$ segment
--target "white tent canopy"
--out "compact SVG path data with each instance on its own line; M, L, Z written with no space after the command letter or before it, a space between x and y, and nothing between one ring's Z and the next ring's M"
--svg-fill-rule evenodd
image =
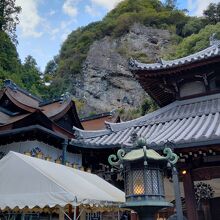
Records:
M82 204L95 205L105 205L117 203L121 203L125 201L125 194L121 191L96 175L88 173L68 167L51 162L16 153L11 151L4 158L0 160L0 209L4 209L7 207L11 209L17 207L20 209L27 207L32 208L36 206L42 208L46 206L53 207L58 205L63 207L68 204L78 205Z

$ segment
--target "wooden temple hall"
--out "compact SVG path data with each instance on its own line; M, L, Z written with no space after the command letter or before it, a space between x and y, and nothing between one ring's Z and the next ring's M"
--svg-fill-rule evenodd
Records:
M20 88L10 80L6 80L3 88L0 92L0 157L2 157L10 151L10 150L41 158L59 163L64 163L70 166L82 166L82 157L81 153L69 145L69 141L75 136L71 127L75 126L80 129L83 129L77 114L74 102L67 95L59 99L46 102L35 96Z
M220 41L211 38L209 47L199 52L180 59L169 61L159 60L158 63L150 64L144 64L132 59L129 63L132 72L141 85L149 95L153 98L160 108L154 112L148 114L140 118L125 122L116 123L106 122L106 128L101 130L91 131L83 130L76 126L74 128L76 137L72 139L72 145L82 149L87 149L88 153L86 161L91 166L92 170L96 169L98 163L105 163L105 177L111 179L108 175L108 164L107 159L110 153L122 147L126 148L131 146L135 135L146 139L149 147L162 153L165 144L168 141L172 143L173 149L179 156L179 161L177 166L179 173L180 186L184 213L188 220L219 219L220 213L220 102ZM167 180L165 187L168 191L166 196L169 201L175 200L170 186L171 182ZM122 185L122 178L117 174L112 181L118 186ZM167 219L169 209L165 212L160 212L157 219Z

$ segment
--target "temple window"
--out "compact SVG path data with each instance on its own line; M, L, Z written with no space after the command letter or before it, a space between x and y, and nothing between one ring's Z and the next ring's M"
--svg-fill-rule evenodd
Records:
M211 92L212 91L216 90L220 90L220 78L219 77L215 77L211 79L209 83L210 87Z
M188 82L184 84L180 87L180 96L181 98L184 97L190 96L198 94L201 94L206 92L206 89L204 83L201 81L195 81L191 82Z

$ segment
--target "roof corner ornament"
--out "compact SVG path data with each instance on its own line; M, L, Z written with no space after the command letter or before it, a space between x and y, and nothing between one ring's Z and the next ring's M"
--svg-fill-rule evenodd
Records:
M74 126L73 125L73 130L75 139L82 139L83 137L80 131L81 130L79 130Z
M157 60L158 63L162 65L164 64L164 60L160 57L158 57Z
M128 64L131 69L136 69L137 67L137 63L135 59L131 58L130 57Z
M210 46L217 45L215 44L220 44L220 39L219 41L216 37L217 35L218 34L214 33L210 36L209 40L210 42Z
M112 109L110 112L110 113L113 117L116 113L117 112L116 109Z
M107 122L105 120L105 125L106 129L112 131L111 125Z

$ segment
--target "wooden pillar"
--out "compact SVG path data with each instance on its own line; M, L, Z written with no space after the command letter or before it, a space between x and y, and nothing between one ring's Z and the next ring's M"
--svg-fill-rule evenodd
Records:
M69 204L68 207L68 215L72 220L73 218L73 209L72 205Z
M133 211L131 211L131 220L138 220L137 213Z
M197 209L197 206L195 196L194 187L190 171L187 171L186 174L183 175L183 183L184 187L185 199L187 211L187 219L190 220L199 220Z

